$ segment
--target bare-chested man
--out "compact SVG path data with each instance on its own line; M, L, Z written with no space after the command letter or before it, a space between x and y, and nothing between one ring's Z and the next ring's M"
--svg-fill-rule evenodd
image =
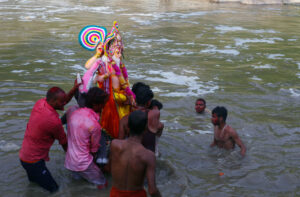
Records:
M155 177L155 171L156 159L154 153L151 151L146 149L141 143L143 134L145 131L147 123L147 113L138 110L133 112L129 116L128 121L130 132L130 137L124 140L114 139L111 144L110 165L112 177L112 188L110 192L110 197L146 197L147 195L145 190L143 186L145 177L147 177L148 186L148 190L149 194L153 197L155 196L160 197L161 195L159 191L156 186Z
M211 111L206 108L206 103L205 99L201 98L198 98L195 103L195 110L198 114L211 113Z
M163 131L164 125L160 120L160 111L159 106L154 106L152 102L153 96L154 96L152 91L149 86L141 82L138 82L133 85L132 90L135 94L136 96L137 110L140 110L146 112L148 116L148 120L146 132L144 133L142 143L144 147L154 152L155 152L156 146L157 145L156 138L161 136ZM124 116L120 121L119 139L123 139L129 136L128 121L128 116Z
M240 153L243 157L244 156L246 152L246 148L245 146L239 137L237 133L233 128L226 124L227 112L227 108L218 106L214 108L212 112L212 116L211 120L213 125L214 125L214 139L210 146L212 147L216 145L220 148L223 148L228 150L234 148L236 143L241 149Z

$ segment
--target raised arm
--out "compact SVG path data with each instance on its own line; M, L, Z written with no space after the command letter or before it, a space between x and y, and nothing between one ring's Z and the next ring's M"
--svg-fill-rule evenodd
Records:
M155 173L156 159L154 154L150 154L152 155L148 157L147 164L146 174L148 183L148 191L151 196L152 197L161 197L161 195L157 187L156 186L155 177Z
M242 141L235 130L233 129L230 130L230 135L238 146L239 146L241 150L240 152L242 156L245 156L246 150L246 148Z
M76 78L73 86L70 90L66 96L66 104L71 100L74 95L75 92L81 84L78 84Z

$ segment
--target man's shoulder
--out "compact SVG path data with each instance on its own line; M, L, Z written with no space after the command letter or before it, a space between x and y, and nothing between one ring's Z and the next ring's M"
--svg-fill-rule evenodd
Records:
M148 149L146 149L142 144L141 146L138 150L140 155L141 155L144 160L147 160L155 158L155 153L152 151Z
M160 114L160 110L156 109L150 109L148 112L148 117L150 115L151 116L155 116Z
M112 150L113 149L121 149L122 145L123 147L124 141L123 139L113 139L110 146Z
M227 131L230 135L234 135L237 134L236 130L229 125L228 124L226 129Z

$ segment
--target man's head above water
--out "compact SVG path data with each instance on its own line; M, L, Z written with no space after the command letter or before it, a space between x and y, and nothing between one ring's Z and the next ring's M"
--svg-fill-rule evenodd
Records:
M195 111L198 113L203 113L205 111L206 105L206 101L202 98L198 98L195 103Z

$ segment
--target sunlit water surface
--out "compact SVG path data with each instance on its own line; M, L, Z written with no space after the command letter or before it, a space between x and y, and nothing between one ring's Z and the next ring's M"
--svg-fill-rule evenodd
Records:
M77 73L84 73L83 63L94 53L86 51L78 44L77 37L80 30L87 25L101 25L110 29L114 19L118 21L125 44L125 59L131 82L141 81L149 84L155 93L155 97L164 103L164 108L161 113L161 118L165 125L165 129L159 143L160 156L157 162L157 184L163 196L197 197L202 196L300 196L300 170L299 166L300 102L300 6L250 6L235 4L209 4L196 1L164 0L103 1L87 0L48 1L26 0L0 0L0 106L0 186L1 196L40 196L49 194L34 184L29 184L26 175L19 162L18 153L31 110L35 102L44 96L50 86L59 86L66 90L70 89ZM197 97L205 97L209 110L218 105L226 106L229 111L228 122L236 130L247 147L246 158L240 156L238 147L233 151L224 151L208 147L214 136L209 114L197 115L194 111L194 102ZM74 180L64 166L64 153L56 141L50 152L51 161L46 164L60 186L60 191L53 196L109 196L109 189L100 192L93 186L83 180ZM223 176L219 177L219 172L224 172Z

